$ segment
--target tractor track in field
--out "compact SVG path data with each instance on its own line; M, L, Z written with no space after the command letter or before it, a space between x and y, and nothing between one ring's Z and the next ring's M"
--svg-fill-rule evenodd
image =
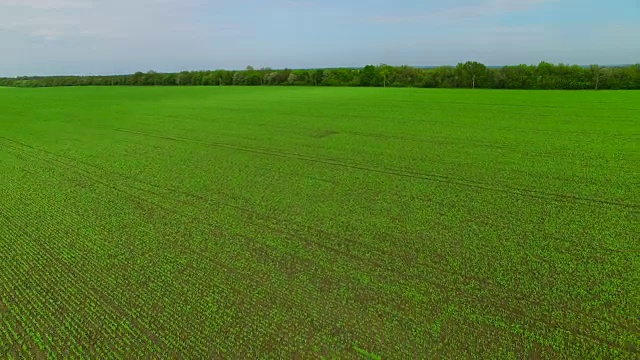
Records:
M404 278L425 282L445 293L454 294L458 297L477 300L486 303L491 303L494 307L499 308L517 317L524 317L571 333L616 347L615 344L582 331L570 328L566 329L555 321L539 317L526 316L526 311L519 308L508 307L497 301L488 301L484 298L476 298L454 286L448 286L441 282L427 280L423 277L405 273L399 273L392 270L398 268L396 263L389 264L353 254L347 251L326 245L314 237L302 236L303 232L309 234L311 228L307 227L306 231L294 231L283 229L277 224L267 224L265 228L273 232L278 233L294 241L302 241L309 245L317 247L325 251L341 256L357 263L364 264L376 269L383 269L389 273L393 273ZM502 298L510 298L515 299L525 304L529 304L539 308L543 307L544 303L524 296L503 293L500 287L481 278L462 274L445 270L430 263L420 262L411 264L420 266L455 277L461 277L467 283L478 283L486 288L493 289L493 294L502 294ZM285 219L264 215L252 209L224 203L181 191L175 190L188 196L193 196L205 201L232 207L262 218L268 218L279 224ZM606 323L615 328L619 328L620 324L604 319L598 319L599 322ZM574 311L572 313L585 319L590 319L593 315ZM368 245L342 237L344 242L356 245ZM257 224L254 218L251 223ZM328 235L335 238L335 234ZM382 255L380 258L389 258ZM316 233L319 229L313 229ZM378 248L373 250L377 252ZM410 317L405 319L409 321Z
M91 164L84 163L85 166L89 166L94 168L105 174L121 176L129 181L137 182L154 187L169 193L165 194L138 186L131 183L127 184L127 187L140 191L152 194L169 201L176 200L169 194L181 194L195 199L199 201L212 202L244 212L249 213L259 218L274 220L277 224L286 220L280 217L267 215L245 206L240 206L227 201L215 200L178 189L159 186L146 183L131 176L115 173L109 173L105 170ZM170 213L176 213L175 209L170 211L169 207L161 205L139 196L120 189L112 185L108 185L109 188L114 190L119 191L140 201L158 207L163 210ZM296 224L299 226L303 226L306 232L321 232L324 238L328 236L333 237L338 236L335 234L328 234L323 230L306 225ZM616 253L626 253L633 252L633 250L624 250L610 249L599 247L590 247L594 250L602 251L603 250ZM496 223L487 219L478 218L477 221L493 226L497 225ZM82 170L83 174L91 177L92 181L96 177L86 170ZM342 237L345 242L362 245L364 244ZM66 165L74 169L80 169L79 167L67 163ZM64 157L67 161L78 162L78 161ZM49 154L59 157L61 156L54 153ZM103 181L98 183L107 186ZM195 204L187 203L192 206Z
M471 144L475 147L508 151L519 150L519 147L512 145L506 145L495 143L476 141L460 138L439 136L431 138L420 138L401 135L388 135L376 133L357 131L339 131L338 134L344 134L370 138L383 139L397 140L422 144L435 145L433 144L455 147L460 147L463 145L467 145ZM541 156L539 152L536 156Z
M22 155L47 163L56 163L68 168L77 173L98 184L117 192L119 192L142 203L148 203L163 210L164 211L170 213L176 213L176 211L160 204L155 203L138 195L129 192L113 185L105 181L99 179L93 174L75 165L56 159L49 159L33 154L28 154L22 151ZM25 144L21 143L20 144L36 151L44 151ZM16 150L20 150L16 148Z
M165 194L145 188L137 186L131 183L126 186L136 190L153 194L166 200L175 200L170 196L177 193L205 202L214 202L218 204L248 213L260 218L273 220L277 223L282 223L285 219L277 216L273 216L262 213L245 206L241 206L217 199L215 200L178 189L149 184L147 179L137 179L132 176L117 173L109 172L97 166L61 156L44 150L32 148L35 150L45 152L57 157L60 157L68 161L80 163L93 168L105 174L119 176L129 181L135 182L156 188L169 193ZM169 211L167 207L151 202L147 199L124 192L127 195L132 196L142 202L145 202L151 205L157 206L166 211L175 213L175 211ZM334 234L328 234L323 230L306 225L296 224L299 226L304 226L306 232L320 232L325 237L328 235L334 237L338 235ZM599 251L603 250L615 253L633 253L633 250L622 250L599 247L590 247L591 249ZM478 222L493 226L498 225L493 221L487 219L477 218ZM96 177L88 171L84 170L82 172L93 179ZM67 163L66 165L74 169L81 169L77 166ZM344 237L342 238L347 242L355 244L358 243ZM119 190L112 186L107 186L114 190ZM99 183L106 186L103 181ZM195 204L187 203L192 206Z
M129 175L108 171L96 165L90 164L79 160L73 159L42 149L35 148L23 143L19 143L36 151L38 151L63 159L68 163L58 161L58 163L63 164L73 170L81 171L84 175L90 177L93 181L96 177L89 171L80 169L80 167L71 163L79 163L99 171L103 174L111 175L115 175L130 181L135 182L156 188L171 193L169 194L180 193L189 196L201 201L205 201L209 202L214 201L233 208L258 215L259 213L250 209L219 200L214 200L207 198L178 189L171 189L166 187L150 184L147 179L142 179ZM127 187L141 191L150 193L165 199L172 199L168 195L131 184L127 184ZM486 220L479 219L482 223L495 225L495 223ZM598 248L598 250L605 250L615 252L620 252L615 249ZM117 190L112 186L104 183L99 181L99 183L112 189ZM269 217L272 219L278 221L283 221L279 217ZM138 200L148 202L147 199L136 197ZM38 158L39 160L48 161L46 158ZM168 209L165 207L160 207L164 210ZM154 203L151 205L161 206ZM262 214L260 216L270 216ZM272 170L265 168L261 168L267 170ZM126 195L130 195L128 192Z
M533 300L528 297L515 294L505 294L499 286L480 278L448 271L428 263L418 263L417 265L454 277L460 277L468 284L478 283L485 288L494 289L493 294L499 294L498 299L487 300L484 296L478 297L470 294L460 287L448 285L444 282L428 280L421 276L392 270L399 264L394 263L386 264L381 261L377 261L326 245L320 243L316 238L304 236L299 232L283 229L275 225L265 225L264 228L284 236L290 240L302 241L308 245L320 248L321 253L328 252L360 264L366 268L383 269L386 273L395 275L407 280L418 282L425 282L444 293L453 294L457 297L466 299L473 303L480 302L510 314L516 319L521 318L528 319L535 323L541 323L550 328L555 328L577 336L614 347L622 348L614 343L605 339L597 337L577 328L567 327L558 321L540 316L527 315L526 304L532 305L537 308L545 308L543 302ZM502 302L501 299L516 299L523 305L508 305ZM606 323L615 328L619 328L620 324L600 318L598 322ZM571 313L586 319L592 319L591 315L575 311ZM394 312L395 316L402 316L406 323L410 323L416 319ZM299 258L296 254L294 262L308 263L309 259ZM253 244L259 248L268 249L262 244ZM390 274L389 281L398 282ZM390 303L394 303L393 299L388 297ZM242 234L236 234L240 239ZM253 221L254 226L259 224ZM404 310L410 312L408 308Z
M310 245L319 247L322 251L326 251L344 256L351 261L355 261L366 267L371 267L381 269L385 269L389 273L416 281L425 281L426 279L415 275L407 274L401 274L391 271L392 267L398 264L387 264L360 256L352 254L343 250L322 244L315 237L304 237L300 235L301 231L295 231L279 228L278 225L268 225L267 228L290 239L297 240L301 240ZM550 327L554 328L563 329L563 327L555 321L542 318L529 316L519 307L515 308L511 307L505 308L505 304L494 301L488 301L484 298L483 303L491 303L495 308L499 308L511 314L516 318L523 317L535 321L543 323ZM466 298L473 302L473 300L482 300L477 299L473 296L463 292L461 288L446 285L440 282L427 281L431 285L446 293L452 293ZM577 336L587 338L593 341L601 343L606 343L611 346L621 348L615 344L579 330L569 328L564 330ZM469 277L463 274L444 271L450 276L456 277L461 276L466 282L471 283L479 282L485 286L499 290L495 285L481 278ZM224 205L232 207L252 214L258 217L268 218L279 223L284 219L279 217L267 216L256 211L248 208L235 205L222 203ZM93 174L76 166L59 161L57 162L93 178ZM220 201L211 200L201 196L182 191L178 191L184 195L197 198L202 201L209 202L221 203ZM443 272L443 269L428 263L414 264L440 272ZM126 192L122 191L114 186L99 182L102 184L114 190L119 191L128 196L134 196ZM536 303L523 297L518 300L534 305L544 305L539 302ZM613 326L619 326L619 324L609 323ZM165 189L169 191L176 191L175 189ZM256 223L254 219L254 224L261 226L265 226ZM156 196L162 196L162 194L156 193ZM39 159L43 161L48 161L44 158ZM52 152L51 155L60 156ZM137 198L147 201L148 200L138 197ZM513 294L508 296L513 299ZM377 252L379 249L372 248ZM36 150L41 150L35 148L28 146ZM586 313L581 315L586 317ZM502 294L504 298L507 295ZM151 204L158 206L156 203ZM609 322L604 320L600 321Z
M216 200L181 190L162 187L156 185L146 184L147 185L161 189L172 194L181 194L205 203L213 203L229 207L254 216L250 223L258 225L264 220L272 220L274 225L269 226L272 230L283 234L287 234L290 238L296 236L296 232L287 232L276 225L287 221L281 217L268 215L255 210L249 207L237 205L224 201L218 199ZM338 237L344 243L366 247L371 253L380 253L379 249L365 243L346 237L327 232L319 228L297 223L295 223L299 233L314 233L323 238L334 238ZM176 201L170 194L164 194L130 184L128 186L137 190L150 193L169 201ZM419 262L411 261L412 264L429 268L455 276L461 276L458 273L447 271L430 263ZM489 287L496 288L495 284L488 282L481 278L473 277L466 279L475 282L480 282ZM342 253L344 250L321 244L325 250L335 253ZM135 198L165 210L168 208L162 206L141 197L137 196ZM630 251L592 247L592 249L600 251L605 250L617 253L632 252ZM121 174L113 173L131 181L140 182L133 177ZM478 218L478 221L493 226L497 225L495 222ZM94 165L84 163L84 165L92 167L106 174L106 171ZM397 264L390 264L387 268L393 268ZM179 201L193 207L194 203L187 203ZM384 258L386 254L380 254L379 258ZM75 160L62 157L70 162ZM52 152L51 155L60 156ZM108 187L114 189L114 185ZM312 239L311 242L318 242ZM128 195L128 192L122 192Z
M225 262L214 261L217 267L221 268L226 269L227 273L230 274L236 273L236 269L228 266ZM233 291L236 292L239 297L241 297L241 292L240 288L237 288ZM248 240L242 238L241 234L240 236L237 236L237 240L241 240L248 241ZM196 255L196 250L187 251L192 255ZM66 168L70 169L69 170L73 169L77 170L80 168L71 166ZM149 205L153 206L157 206L159 205L150 201ZM120 192L128 196L129 192ZM82 171L83 175L87 175L86 171ZM38 159L43 161L47 161L47 159ZM183 220L188 219L185 215ZM63 164L63 162L58 162L59 164ZM110 189L113 189L113 187L109 186ZM239 279L243 278L242 275Z
M349 164L337 159L315 157L276 150L251 147L238 146L219 142L215 142L143 132L125 129L116 129L116 131L180 142L188 142L240 151L293 159L359 170L420 180L425 180L466 187L526 197L559 202L576 203L589 205L612 206L633 209L640 209L640 204L633 204L601 199L529 189L505 186L501 187L495 187L488 184L476 181L435 174L428 174L397 169L368 167L363 165Z

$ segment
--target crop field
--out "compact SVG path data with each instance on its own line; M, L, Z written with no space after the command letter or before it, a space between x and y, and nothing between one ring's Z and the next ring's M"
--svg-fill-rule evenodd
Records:
M447 358L638 359L640 347L640 92L595 92L273 87L165 88L89 87L85 88L0 89L0 357L99 358L233 358L418 359Z

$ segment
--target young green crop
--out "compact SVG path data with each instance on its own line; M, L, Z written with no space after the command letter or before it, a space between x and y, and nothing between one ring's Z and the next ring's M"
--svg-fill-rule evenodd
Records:
M297 87L153 88L102 88L13 89L0 93L0 257L0 296L0 349L14 357L313 358L525 358L636 358L639 353L638 321L640 269L638 168L637 136L640 131L640 92L549 92Z

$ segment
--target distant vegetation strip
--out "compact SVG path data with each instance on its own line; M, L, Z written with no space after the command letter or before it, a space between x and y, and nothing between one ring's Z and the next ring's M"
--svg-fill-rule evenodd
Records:
M588 67L578 65L554 64L543 62L537 65L522 65L497 67L489 67L474 60L456 65L428 68L406 66L368 65L361 69L345 68L293 70L289 69L276 70L269 68L256 69L250 66L243 70L184 71L179 73L138 72L128 75L98 76L57 76L35 77L0 78L0 86L23 87L90 86L223 86L227 85L246 86L274 85L305 86L417 87L432 88L461 88L575 90L593 89L622 90L640 89L640 64L621 66L606 66L592 65Z

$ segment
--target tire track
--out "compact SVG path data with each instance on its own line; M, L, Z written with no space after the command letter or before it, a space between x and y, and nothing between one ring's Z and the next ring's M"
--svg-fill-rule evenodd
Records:
M494 187L482 182L435 174L427 174L397 169L368 167L363 165L347 164L334 159L314 157L276 150L246 147L217 142L205 141L173 136L155 134L125 129L115 129L121 132L181 142L189 142L229 149L245 152L287 158L316 163L389 175L420 180L424 180L471 188L545 200L580 203L584 204L613 206L631 209L640 209L640 204L632 204L608 200L584 197L580 196L513 187Z
M231 269L227 264L216 261L213 262L220 265L224 265L223 268L227 268L227 273L231 274L237 271ZM239 285L234 288L233 292L237 294L238 298L242 296L242 290ZM244 243L249 244L251 240L245 239L240 234L236 240L242 240ZM193 220L184 214L183 219L184 222L190 222ZM235 283L239 284L243 283L239 280L245 279L246 281L246 276L242 276L238 277L238 282ZM192 255L198 255L195 249L188 252ZM67 169L71 170L72 168L77 170L77 167L70 167ZM46 159L39 158L42 161L46 161ZM117 305L117 303L111 301L110 304L112 303ZM127 319L131 319L130 317L126 317ZM254 286L258 285L256 283ZM54 249L49 249L52 250Z
M294 231L285 229L275 224L268 223L262 227L272 232L277 233L292 241L301 241L309 246L320 248L319 253L330 253L345 258L350 262L360 263L365 268L383 269L387 274L393 274L402 278L419 282L425 282L446 293L452 293L461 298L478 299L454 286L449 286L441 282L426 279L422 276L405 272L397 272L398 264L392 261L376 260L374 259L390 259L394 257L388 254L383 254L369 258L334 247L325 244L317 238L303 235L310 233L306 231ZM527 318L545 324L551 328L558 328L568 333L577 334L584 338L588 338L595 341L613 346L609 340L603 339L576 328L566 328L555 320L550 320L540 316L534 317L525 315L525 310L515 307L506 305L501 299L514 299L524 304L528 304L535 308L548 308L547 304L522 295L504 293L500 287L482 278L445 270L430 263L420 262L415 262L411 265L417 265L454 278L461 278L467 286L471 284L479 284L486 288L493 289L492 293L500 299L488 301L482 297L481 302L491 304L502 311L506 311L515 316ZM585 319L592 320L593 315L562 307L564 311L571 310L571 313L581 318L581 323L591 323ZM215 203L236 208L258 216L264 216L254 210L238 206L222 203L215 200ZM597 322L608 324L615 329L620 329L620 324L604 319L598 319ZM283 219L276 217L265 216L281 224ZM369 253L379 253L378 249L369 246ZM344 237L340 239L347 243L357 244L353 241ZM259 225L257 221L253 221L253 225ZM397 278L389 280L397 282ZM196 195L201 200L208 201ZM184 192L178 191L179 193L188 194ZM362 243L357 243L361 247Z
M130 314L114 300L92 283L86 280L84 276L60 257L54 259L55 249L47 246L46 242L39 245L45 249L44 253L55 263L65 267L64 273L72 274L72 277L76 279L84 279L83 283L88 287L87 291L97 296L100 302L106 305L122 318L132 322L133 327L141 330L147 337L150 341L158 346L164 346L166 350L172 348L134 316ZM45 158L41 158L33 154L22 153L26 156L46 163L55 162L63 165L63 167L89 178L97 183L117 192L159 208L166 211L167 208L136 195L113 186L97 180L78 167L71 166L60 161L51 161ZM74 224L67 222L67 226L72 227ZM68 176L68 172L63 173Z
M271 220L275 224L281 224L287 222L283 217L273 216L257 211L250 207L241 206L217 199L213 200L209 198L178 189L165 187L147 183L143 183L131 176L115 173L111 173L128 180L157 188L171 194L181 194L204 203L213 203L235 209L250 215L254 217L253 223L257 225L256 220ZM339 238L342 243L367 247L369 251L374 254L379 254L383 257L388 254L380 253L380 249L373 247L369 244L360 242L347 237L325 231L316 227L312 227L306 224L294 223L298 229L304 229L299 232L308 233L315 233L324 238ZM131 184L127 187L152 194L167 201L174 201L174 197ZM594 247L590 247L591 249L601 251L603 250L616 253L621 253L634 252L631 250L620 250ZM488 219L476 219L480 222L494 227L502 225ZM84 163L84 165L91 167L106 174L108 172L94 165ZM430 264L420 263L413 264L428 266ZM137 197L142 201L147 201L147 199ZM63 157L61 157L69 161L74 161L74 160ZM339 251L338 248L333 248L334 251ZM190 206L195 206L191 203L186 204ZM60 156L52 152L51 155ZM475 281L480 281L480 278L476 278ZM446 212L440 212L441 215ZM161 208L166 210L166 207Z
M434 287L448 293L453 293L464 298L479 300L465 292L461 292L460 288L446 285L440 282L426 280L422 277L414 274L402 273L394 272L394 267L397 271L397 263L388 264L384 262L374 260L353 254L340 249L331 247L319 242L317 238L301 236L300 232L287 230L279 227L273 224L269 224L265 227L273 232L281 234L290 240L300 240L311 246L319 248L321 253L332 253L346 258L350 261L354 261L359 263L366 268L371 268L383 269L391 277L401 276L406 279L410 279L414 281L426 281ZM467 283L473 283L478 282L491 288L496 288L492 284L487 282L480 278L470 278L463 275L452 272L444 272L453 277L463 276ZM254 210L230 204L226 205L248 212L259 217L264 215ZM547 321L545 322L544 318L531 318L535 321L538 321L546 324L551 327L563 329L557 324L550 326L554 323ZM601 339L586 333L582 335L594 341L605 343L607 339ZM442 273L443 269L424 263L419 264ZM516 310L506 310L515 315L522 317L525 311L520 310ZM203 197L185 192L182 194L194 196L203 201L209 202L211 201ZM537 304L526 300L526 298L519 298L522 302L536 305ZM504 309L504 303L499 303L497 308ZM279 222L283 219L276 217L269 217ZM489 301L481 299L483 303L488 303ZM261 224L253 222L256 226ZM570 330L565 329L565 331L574 332ZM85 169L80 171L87 172ZM43 162L47 159L41 159ZM498 303L493 301L494 305ZM72 168L73 166L66 164Z
M57 163L83 176L97 184L101 185L116 192L120 192L126 196L135 199L139 202L143 203L147 203L159 208L168 213L176 213L176 210L173 209L160 204L155 203L138 195L119 188L105 181L99 179L93 174L75 165L54 159L49 159L32 154L23 153L24 155L33 159L45 162L52 162ZM39 149L23 144L33 150L40 151Z
M255 225L262 226L262 221L273 221L268 228L283 235L287 235L289 239L296 239L297 233L313 234L318 234L318 238L332 239L336 239L338 243L367 248L369 254L376 254L376 258L393 258L397 254L389 254L365 242L360 242L356 240L333 233L329 233L324 230L295 222L296 232L288 232L282 229L279 225L288 221L280 217L265 214L248 207L241 206L220 200L215 200L174 188L161 187L151 184L151 186L156 187L172 194L181 194L204 203L213 203L238 210L252 216L250 223ZM448 274L450 276L460 276L461 274L445 270L430 263L412 261L411 264L415 266L420 266ZM482 278L465 275L465 279L469 282L478 282L489 288L500 289L493 283L489 282ZM153 191L129 184L129 187L153 194L168 201L176 201L172 196ZM339 247L333 247L324 243L320 244L317 240L313 239L307 238L307 243L314 242L323 247L324 249L333 253L340 253L344 251ZM479 219L480 222L494 226L501 225L493 221ZM131 181L139 181L130 176L120 174L116 175L126 178ZM98 167L90 164L84 164L100 171L107 172ZM393 269L398 264L393 263L387 265L386 269ZM615 249L610 249L610 251L619 253L625 251L615 251ZM607 249L594 247L593 249L600 250ZM185 203L190 206L195 206L191 203ZM476 250L482 252L481 248ZM539 301L537 304L542 305Z

